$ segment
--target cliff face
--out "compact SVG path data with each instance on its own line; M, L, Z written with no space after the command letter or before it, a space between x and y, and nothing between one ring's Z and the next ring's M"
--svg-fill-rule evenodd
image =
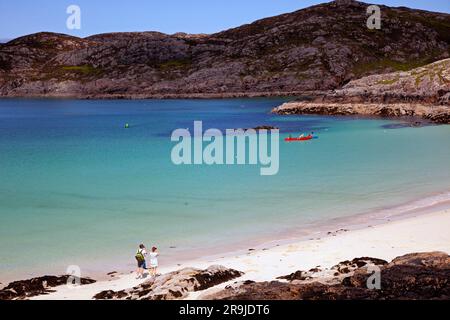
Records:
M138 97L162 95L217 94L232 93L273 93L314 90L325 90L338 88L352 80L371 74L401 70L406 70L450 56L450 15L402 8L392 8L381 6L382 30L369 30L366 26L368 5L354 1L337 1L266 19L211 35L191 35L183 34L167 35L155 32L101 34L82 39L60 34L40 33L22 37L0 45L0 96L64 96L87 97L111 96Z

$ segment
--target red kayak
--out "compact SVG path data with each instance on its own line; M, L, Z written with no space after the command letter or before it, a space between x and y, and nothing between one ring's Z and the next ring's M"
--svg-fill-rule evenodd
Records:
M308 141L313 139L313 136L309 135L311 136L299 137L295 138L293 137L289 138L285 138L286 143L287 142L304 141Z

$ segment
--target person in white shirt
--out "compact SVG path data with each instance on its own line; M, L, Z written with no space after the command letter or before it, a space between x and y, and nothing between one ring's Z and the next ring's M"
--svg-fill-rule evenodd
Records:
M151 276L155 277L157 273L158 263L158 254L159 256L158 249L155 247L153 247L151 251L148 255L150 259L150 265L149 272Z

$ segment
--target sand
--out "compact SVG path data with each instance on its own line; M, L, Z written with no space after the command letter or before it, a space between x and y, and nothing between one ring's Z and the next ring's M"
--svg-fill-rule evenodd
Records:
M217 264L245 272L245 275L237 280L242 281L246 280L261 281L274 280L276 277L289 274L298 270L308 270L315 267L329 268L341 261L348 260L358 257L368 256L383 259L389 261L396 257L409 253L436 251L450 252L450 209L440 209L436 211L382 224L349 231L341 231L325 237L288 243L279 243L273 242L265 247L244 253L227 255L219 258L205 258L178 265L162 267L159 272L164 273L187 267L206 268L211 265ZM32 298L38 300L58 300L62 299L81 300L91 299L96 294L105 290L112 290L117 291L133 287L146 280L135 280L135 274L130 273L125 275L118 275L107 281L102 281L89 285L73 288L63 286L56 288L54 293ZM225 283L202 292L191 293L188 299L195 299L202 295L225 287L229 283Z

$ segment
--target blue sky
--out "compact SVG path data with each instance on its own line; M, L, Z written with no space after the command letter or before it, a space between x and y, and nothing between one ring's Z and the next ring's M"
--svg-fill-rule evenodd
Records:
M167 0L163 1L153 0L132 0L126 1L100 0L0 0L0 39L10 39L23 35L43 31L48 31L64 33L80 36L86 36L99 33L118 31L158 31L170 34L181 31L191 33L212 33L253 21L262 18L296 10L326 1L308 0ZM433 11L450 13L450 0L371 0L370 3L379 3L394 6L405 6ZM72 4L80 5L81 11L81 30L67 30L66 25L66 8Z

